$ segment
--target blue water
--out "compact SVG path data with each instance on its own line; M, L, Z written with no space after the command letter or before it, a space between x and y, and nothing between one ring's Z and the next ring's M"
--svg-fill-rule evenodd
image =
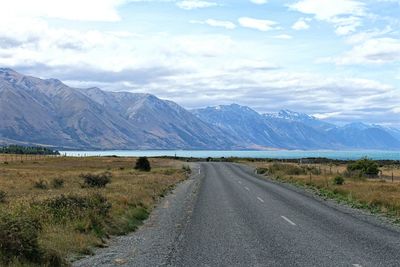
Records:
M315 157L315 158L319 157L332 159L349 160L354 160L366 157L377 160L400 160L400 151L379 151L371 150L349 151L328 151L324 150L310 151L293 150L289 151L285 150L273 151L215 151L193 150L115 150L111 151L61 151L59 152L68 156L109 156L114 155L124 157L130 156L134 157L145 156L149 157L164 156L192 157L199 158L215 157L213 158L226 157L263 158L291 159Z

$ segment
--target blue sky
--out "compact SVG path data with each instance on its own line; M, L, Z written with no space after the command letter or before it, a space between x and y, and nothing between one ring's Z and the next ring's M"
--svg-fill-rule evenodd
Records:
M307 113L333 122L342 123L357 121L400 127L400 0L359 1L355 0L292 0L288 1L262 0L225 1L219 0L84 0L15 0L3 1L0 13L0 66L13 68L24 73L45 78L59 78L69 85L77 87L89 87L96 86L105 90L153 93L159 97L172 100L188 108L194 108L222 104L237 103L250 106L260 112L273 112L283 108Z

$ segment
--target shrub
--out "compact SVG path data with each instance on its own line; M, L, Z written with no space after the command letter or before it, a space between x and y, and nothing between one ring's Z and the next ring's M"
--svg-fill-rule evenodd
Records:
M264 174L268 172L268 168L258 168L256 169L258 174Z
M187 174L191 174L191 168L187 165L183 165L182 168Z
M307 172L306 168L297 166L292 164L274 163L268 169L268 174L272 174L271 175L275 174L294 175L303 175L307 174Z
M374 161L367 158L365 158L349 164L348 163L347 170L350 172L357 172L360 176L364 175L373 176L377 176L379 173L379 168L378 164Z
M337 176L333 178L333 184L336 185L343 185L344 183L344 178L341 176Z
M42 190L48 189L48 185L46 181L41 179L38 181L36 181L33 183L33 187L37 189L44 189Z
M127 210L124 216L124 219L126 222L122 229L119 230L119 234L124 234L135 230L141 225L143 221L147 219L149 215L149 212L143 207L136 207Z
M1 261L6 264L10 264L10 262L14 260L34 262L39 263L42 259L42 253L39 247L38 240L38 236L41 229L41 225L38 221L24 215L20 215L6 214L2 212L0 215L0 249Z
M7 193L4 191L0 190L0 203L5 203L6 201Z
M60 178L54 178L51 183L53 188L58 189L63 187L64 185L64 180Z
M142 171L150 171L151 169L150 163L147 157L139 157L136 162L135 169Z
M91 173L85 174L81 174L80 176L84 181L85 186L89 187L93 187L104 188L107 184L111 182L111 174L108 172L104 172L106 173L98 174L89 174Z
M68 219L83 218L93 214L97 216L104 217L108 216L109 212L111 208L111 205L105 197L97 193L87 196L65 195L61 195L47 200L42 203L48 210L56 220Z

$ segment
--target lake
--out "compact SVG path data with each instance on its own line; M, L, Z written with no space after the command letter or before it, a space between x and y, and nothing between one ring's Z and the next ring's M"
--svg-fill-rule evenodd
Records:
M291 150L263 151L242 151L194 150L111 150L109 151L60 151L63 155L72 156L109 156L114 155L124 157L132 156L133 157L145 156L150 157L167 156L190 157L203 158L212 157L216 158L223 157L264 158L291 159L315 157L344 160L354 160L366 157L377 160L400 160L400 151L388 151L366 150L340 151L317 150L313 151Z

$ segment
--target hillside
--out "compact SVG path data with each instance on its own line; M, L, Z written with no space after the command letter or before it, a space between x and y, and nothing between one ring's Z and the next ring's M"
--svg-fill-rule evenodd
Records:
M272 114L260 114L251 108L235 104L223 106L210 107L189 111L171 101L160 99L153 95L124 92L114 92L104 91L98 88L81 89L69 87L57 79L41 79L23 75L12 70L2 68L0 72L0 145L11 144L52 146L60 148L83 149L260 149L400 149L400 131L397 129L359 123L354 123L340 127L317 119L306 114L285 110Z

